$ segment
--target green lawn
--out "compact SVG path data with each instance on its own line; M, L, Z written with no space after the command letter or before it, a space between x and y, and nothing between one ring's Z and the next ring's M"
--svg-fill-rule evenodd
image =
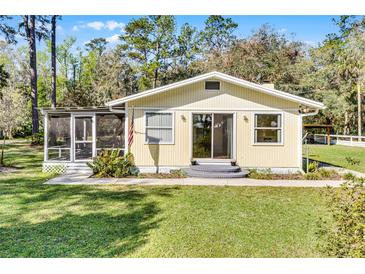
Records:
M354 147L338 145L330 145L332 146L324 145L309 145L309 158L315 160L323 162L353 170L365 173L365 148L358 147ZM355 159L361 160L360 165L349 165L345 158L347 157L351 157ZM306 149L305 144L303 147L303 154L305 157Z
M315 257L324 256L317 249L317 222L320 217L329 218L319 189L305 188L233 187L193 187L189 186L167 187L85 186L55 186L42 184L47 177L40 172L42 152L41 148L31 148L25 143L9 145L6 154L12 164L23 168L12 174L0 174L0 257Z

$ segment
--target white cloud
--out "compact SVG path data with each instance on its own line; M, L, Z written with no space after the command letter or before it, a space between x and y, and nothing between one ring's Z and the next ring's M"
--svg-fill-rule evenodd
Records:
M79 31L80 29L91 28L95 30L99 30L106 29L110 31L112 31L118 29L122 32L124 31L125 24L121 22L119 22L112 20L110 20L105 22L99 21L94 21L92 22L75 25L72 28L73 31Z
M86 26L92 28L96 30L100 30L105 27L105 24L103 22L99 21L92 21L94 22L87 23Z
M116 43L120 41L119 37L121 36L119 34L115 34L109 37L105 38L107 42L112 43Z
M287 30L286 28L282 28L278 30L280 33L284 33L288 31Z
M63 30L62 26L58 25L56 27L57 30L62 31Z
M105 25L105 29L106 28L112 31L117 28L118 28L122 31L124 30L125 24L121 22L117 22L112 20L111 21L107 21Z

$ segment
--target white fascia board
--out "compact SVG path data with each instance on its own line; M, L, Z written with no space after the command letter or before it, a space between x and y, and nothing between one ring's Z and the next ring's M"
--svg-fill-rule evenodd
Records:
M181 81L157 88L149 90L143 92L118 99L106 103L107 106L116 106L120 104L141 98L149 96L167 91L204 80L211 78L222 80L230 83L255 90L260 92L287 100L302 104L311 107L321 109L325 108L324 104L313 100L307 99L302 97L278 90L269 88L264 86L234 77L223 73L217 72L212 72Z

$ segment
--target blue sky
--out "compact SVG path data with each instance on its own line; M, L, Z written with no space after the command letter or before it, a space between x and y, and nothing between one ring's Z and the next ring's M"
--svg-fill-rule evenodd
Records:
M336 32L337 28L332 21L333 16L246 16L231 16L235 22L239 25L235 33L239 37L246 37L250 35L252 31L258 28L263 24L268 23L280 32L288 34L291 37L306 42L312 46L320 42L325 38L326 34ZM102 37L107 38L111 45L118 43L117 37L123 32L123 28L132 18L136 18L139 16L64 16L58 23L58 28L57 37L58 43L62 41L69 36L73 36L77 38L77 46L83 46L88 41L93 38ZM187 22L194 26L198 29L202 29L207 16L176 16L177 23L178 27ZM21 19L17 15L13 19L14 26ZM19 45L24 44L24 41L19 41Z

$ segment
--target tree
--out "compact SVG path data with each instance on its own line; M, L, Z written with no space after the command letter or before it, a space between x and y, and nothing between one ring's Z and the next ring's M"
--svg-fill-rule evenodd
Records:
M57 18L60 16L54 15L51 18L51 61L52 81L52 93L51 97L52 103L52 107L56 107L57 99L57 93L56 89L57 81L57 76L56 57L56 24Z
M201 38L207 52L211 52L214 55L219 55L231 46L233 42L236 38L233 33L238 26L238 24L234 22L231 18L225 18L219 15L212 15L205 21L205 25L204 29L201 33Z
M24 33L22 34L26 39L28 43L29 51L30 78L31 91L32 105L32 134L35 134L39 132L39 117L37 108L38 108L37 78L37 68L36 45L36 38L43 39L47 37L48 32L47 25L49 22L46 16L25 15L23 18L23 22L18 26L24 29ZM36 20L39 23L36 27Z
M85 44L86 49L89 51L96 51L99 57L101 56L106 49L106 46L108 43L105 38L95 38L89 41L89 42Z
M358 136L362 136L362 112L361 103L362 99L361 90L362 85L365 79L365 30L359 27L356 27L349 32L346 43L344 52L351 61L353 68L353 72L357 78L356 82L357 98L357 107L358 129Z
M5 64L0 64L0 99L2 96L2 88L6 87L8 84L8 80L10 76L8 72L5 70L4 65Z
M124 51L121 47L117 46L116 48L108 51L104 53L100 60L99 64L95 70L95 79L93 82L93 88L97 96L97 104L99 105L111 100L130 95L137 91L137 83L136 76L134 76L131 65L129 64L126 56Z
M176 61L173 68L172 75L169 77L171 82L172 81L182 80L187 78L192 77L201 72L197 65L198 57L201 53L200 39L200 35L198 31L187 23L185 23L181 28L176 40L177 44L175 48L174 57Z
M142 17L138 19L134 19L125 26L125 33L121 37L124 49L126 50L130 59L136 63L137 72L141 74L139 81L139 87L141 90L152 87L154 88L167 82L166 73L170 67L173 59L175 40L176 39L174 34L176 25L175 18L172 16L150 16L146 17Z
M3 141L0 160L0 166L4 166L4 150L5 146L6 138L12 137L13 130L23 122L25 118L25 113L23 109L24 103L23 98L17 90L6 86L3 96L0 100L0 129L3 133Z
M16 43L15 36L16 32L14 28L5 23L6 20L9 20L13 18L10 16L4 15L0 15L0 33L4 34L5 36L5 40L9 43Z
M285 35L278 32L269 25L263 25L250 36L244 39L237 40L234 44L218 57L210 55L208 61L204 61L207 71L219 69L228 74L250 81L261 84L265 82L273 83L278 88L294 92L302 90L298 85L302 75L298 72L300 68L295 65L303 59L304 59L305 53L302 43L294 40L290 41Z

